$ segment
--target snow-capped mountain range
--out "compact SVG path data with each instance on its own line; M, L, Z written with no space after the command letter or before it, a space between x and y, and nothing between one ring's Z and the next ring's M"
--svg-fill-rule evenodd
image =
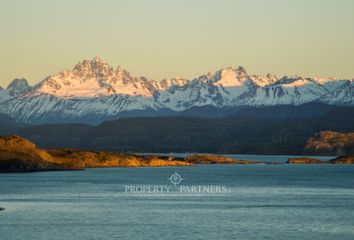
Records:
M79 63L71 70L67 70L48 77L33 87L29 86L25 79L14 79L5 90L0 87L0 112L10 116L19 122L28 123L67 122L86 122L82 119L98 119L102 120L118 118L122 113L137 111L148 111L161 112L166 111L179 112L187 110L193 107L199 107L211 105L217 108L232 108L240 106L250 106L299 105L312 102L320 102L332 105L354 105L354 80L304 78L299 76L277 78L276 76L270 75L265 76L249 75L242 67L234 68L230 67L189 80L180 78L165 79L161 81L150 80L144 77L134 77L119 66L115 69L100 58L96 57L90 60L85 60Z

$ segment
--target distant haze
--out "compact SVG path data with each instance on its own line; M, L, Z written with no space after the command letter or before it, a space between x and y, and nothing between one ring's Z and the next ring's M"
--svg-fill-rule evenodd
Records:
M24 77L32 84L39 82L47 76L72 67L79 61L98 55L113 66L121 65L135 76L143 75L158 80L177 76L190 78L228 66L244 66L249 73L265 75L269 72L278 76L295 74L312 77L333 77L350 79L354 77L354 1L350 0L229 0L113 0L60 0L0 0L0 86L5 87L13 78Z

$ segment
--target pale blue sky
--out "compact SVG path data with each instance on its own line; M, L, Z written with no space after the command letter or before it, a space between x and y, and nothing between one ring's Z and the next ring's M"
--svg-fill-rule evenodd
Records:
M279 76L298 74L306 76L354 78L354 0L348 0L120 0L4 0L0 0L0 27L1 31L0 50L0 86L4 87L15 77L25 77L33 84L42 80L47 76L66 69L70 69L80 60L99 56L114 66L119 64L134 75L141 75L158 80L178 76L190 78L225 67L243 65L249 73L261 74L272 73Z

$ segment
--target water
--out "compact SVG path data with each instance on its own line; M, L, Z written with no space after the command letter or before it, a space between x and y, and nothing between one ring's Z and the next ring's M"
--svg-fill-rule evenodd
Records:
M0 240L25 239L65 240L78 239L241 239L354 239L354 165L260 165L202 165L191 167L139 168L122 168L90 169L81 171L0 174L0 207L4 207L6 211L0 211ZM170 184L168 179L176 170L182 176L182 185L225 185L232 192L219 194L125 194L125 185L144 184Z

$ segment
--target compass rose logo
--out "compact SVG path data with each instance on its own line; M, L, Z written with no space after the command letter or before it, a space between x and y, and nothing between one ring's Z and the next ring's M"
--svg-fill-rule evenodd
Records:
M170 178L169 177L170 182L176 186L184 179L176 172L173 174L172 174Z

